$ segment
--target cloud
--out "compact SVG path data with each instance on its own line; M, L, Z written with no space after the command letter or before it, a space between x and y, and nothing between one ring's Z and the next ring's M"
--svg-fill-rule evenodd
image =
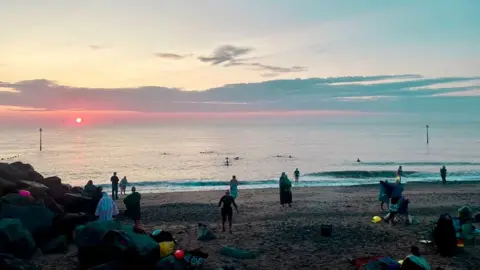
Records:
M43 79L0 83L0 88L5 88L11 91L0 91L0 106L40 108L50 111L80 110L87 111L127 111L156 113L163 112L174 113L237 112L295 110L335 110L390 113L395 112L424 113L447 112L459 112L478 113L478 87L463 86L459 87L439 87L435 89L424 89L410 90L414 88L458 82L466 83L479 78L473 77L424 78L419 75L387 75L297 79L272 80L256 83L231 84L202 91L184 91L180 89L157 86L143 86L132 88L107 89L103 88L73 87L59 84L54 81ZM371 82L368 84L359 84L359 82Z
M214 51L209 57L202 56L197 58L203 62L209 63L213 65L218 65L223 64L224 67L231 67L240 66L253 68L254 70L258 70L268 72L261 75L264 77L274 77L279 75L282 73L301 72L309 70L305 67L299 66L283 67L255 62L250 61L255 60L261 59L265 57L260 56L252 57L243 57L255 50L249 47L241 47L230 45L223 45L214 50Z
M106 47L98 45L89 45L89 48L93 50L99 50L106 49Z
M175 60L180 60L185 58L188 57L192 56L192 54L184 54L186 55L171 53L154 53L154 56L159 58Z
M201 56L197 58L203 62L210 63L213 65L218 65L223 63L226 64L230 64L234 62L238 61L240 56L243 56L253 51L253 48L247 47L242 47L230 45L224 45L215 49L213 53L209 56Z

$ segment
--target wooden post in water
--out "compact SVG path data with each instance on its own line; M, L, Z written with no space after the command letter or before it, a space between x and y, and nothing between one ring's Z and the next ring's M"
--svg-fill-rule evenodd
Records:
M428 131L429 129L429 125L426 125L426 141L428 145L429 143L429 135Z
M40 141L40 151L42 151L42 130L43 132L42 128L39 129Z

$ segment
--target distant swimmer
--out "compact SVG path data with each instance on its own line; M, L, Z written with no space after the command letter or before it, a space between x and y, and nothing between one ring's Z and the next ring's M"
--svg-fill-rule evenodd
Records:
M289 157L289 158L293 158L290 154Z
M239 160L240 158L239 157L235 157L234 160Z
M226 166L230 166L229 158L227 157L226 156L224 165Z
M361 161L358 157L357 159L357 163L360 163Z

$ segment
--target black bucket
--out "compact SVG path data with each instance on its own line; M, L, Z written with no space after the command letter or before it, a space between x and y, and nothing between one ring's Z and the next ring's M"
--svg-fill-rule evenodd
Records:
M326 237L330 237L332 236L332 232L333 226L331 225L321 225L321 236Z

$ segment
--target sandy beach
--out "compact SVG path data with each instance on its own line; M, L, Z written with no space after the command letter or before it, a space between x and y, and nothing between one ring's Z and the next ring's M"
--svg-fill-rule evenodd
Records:
M188 249L200 247L210 255L204 269L216 269L223 266L233 266L237 269L352 269L347 260L352 257L358 257L372 255L384 255L402 259L408 254L411 245L418 245L434 269L439 266L445 269L480 269L480 245L466 247L464 253L454 258L443 258L438 255L428 246L423 246L418 241L432 225L442 213L455 214L459 206L468 205L477 213L480 206L480 183L451 183L443 186L435 183L407 183L404 195L411 200L410 211L420 222L416 225L406 225L400 223L393 227L383 222L376 224L371 222L372 217L377 215L382 216L377 199L378 185L346 187L293 188L293 202L292 208L281 208L277 189L240 190L237 202L240 212L234 215L233 235L221 232L220 209L216 206L223 192L217 191L149 194L144 194L142 200L142 219L146 230L160 229L169 231L174 234L181 248ZM35 260L46 269L72 269L76 262L76 253L73 247L66 255L53 255L40 257ZM257 258L249 260L232 259L219 254L220 248L227 245L234 246L260 253ZM218 238L208 242L196 241L196 226L198 222L207 223ZM319 228L323 224L333 224L333 237L321 237ZM118 201L119 208L123 209L123 203ZM120 217L123 222L129 222Z

